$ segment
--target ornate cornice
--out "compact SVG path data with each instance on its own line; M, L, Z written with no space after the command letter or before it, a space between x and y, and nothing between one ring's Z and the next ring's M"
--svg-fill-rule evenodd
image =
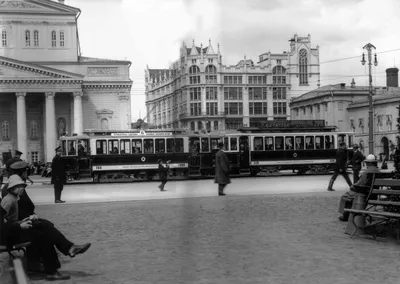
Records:
M77 92L73 92L74 97L81 97L82 99L83 95L83 92L79 91L75 91Z
M22 85L28 84L33 85L38 85L38 84L42 85L44 84L49 85L60 84L64 85L77 84L82 84L82 80L70 79L59 79L61 80L53 79L3 79L5 80L0 79L0 84L11 84L11 85L15 84Z
M74 26L77 24L74 22L57 22L39 21L23 21L11 20L9 21L0 21L0 25L32 25L39 26L37 25L46 26L52 25L55 26Z
M132 85L131 83L127 84L116 84L98 83L91 84L85 83L83 83L83 89L88 90L99 90L108 89L121 90L125 90L129 92L131 89Z
M48 71L42 70L35 68L27 66L26 66L16 63L4 61L0 61L0 66L3 66L20 70L30 72L35 74L51 76L51 77L60 78L69 78L68 76L55 73Z
M55 92L45 92L45 97L46 99L50 99L53 98L53 100L55 96Z
M26 92L16 92L15 94L17 98L20 97L25 97L26 96Z

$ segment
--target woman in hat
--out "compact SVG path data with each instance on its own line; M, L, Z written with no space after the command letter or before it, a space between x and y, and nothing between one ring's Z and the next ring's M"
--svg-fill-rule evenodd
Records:
M8 183L7 194L1 202L1 206L5 213L4 217L9 225L14 223L18 224L33 225L30 227L25 229L16 235L10 236L15 241L31 241L33 246L40 255L40 257L43 261L44 270L47 280L61 280L70 279L69 275L59 273L58 270L61 266L56 252L55 247L62 253L67 256L74 257L87 251L91 245L90 243L82 245L76 245L68 240L61 232L52 225L50 226L36 215L32 215L21 220L18 217L19 206L18 203L18 198L22 195L25 190L26 184L20 176L14 174L10 176Z

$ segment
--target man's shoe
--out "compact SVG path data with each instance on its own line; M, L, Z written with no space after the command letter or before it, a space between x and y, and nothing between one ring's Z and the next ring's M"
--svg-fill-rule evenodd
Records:
M84 253L90 248L91 244L89 243L82 245L72 245L69 251L69 256L72 257L76 257L74 256L78 254L82 254Z
M45 273L43 264L39 263L28 263L26 269L27 273L39 273L37 274Z
M220 193L217 195L222 196L226 196L226 194L224 193Z
M167 190L163 189L160 189L161 192L165 192Z
M340 215L339 220L343 222L347 222L348 220L348 218L343 218L345 217L341 216Z
M66 274L61 274L60 272L56 272L51 274L46 274L46 280L51 281L63 280L67 280L71 278L71 276Z
M65 203L67 201L59 200L55 200L55 203Z
M336 191L332 188L328 188L327 191Z

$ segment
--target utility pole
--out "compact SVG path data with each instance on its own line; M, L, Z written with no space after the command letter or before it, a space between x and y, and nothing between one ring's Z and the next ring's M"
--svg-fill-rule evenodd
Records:
M373 97L372 82L372 49L376 50L375 46L370 43L369 43L362 48L366 49L368 53L369 76L369 152L370 154L374 154L374 129L373 106L373 102L372 95ZM365 55L363 52L362 56L362 60L361 61L362 65L365 65L366 61L365 59ZM378 65L376 52L374 58L374 65L376 66Z

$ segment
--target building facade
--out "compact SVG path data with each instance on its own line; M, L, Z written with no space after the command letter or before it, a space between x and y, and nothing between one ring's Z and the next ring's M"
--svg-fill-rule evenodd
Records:
M130 129L130 91L132 84L129 75L130 62L84 57L80 53L77 21L81 10L64 4L64 1L36 0L18 0L16 1L0 1L0 31L1 35L0 50L0 151L2 160L7 160L16 148L23 153L22 159L29 162L42 161L50 162L61 135L81 134L86 129Z
M149 124L160 128L179 128L191 131L221 131L237 129L243 126L258 126L262 121L278 119L290 119L290 114L288 105L291 98L299 94L316 88L319 83L319 47L311 48L311 36L301 37L295 36L290 40L289 51L277 54L268 52L260 55L257 65L245 57L237 64L232 66L222 65L222 56L218 45L216 53L210 41L207 47L196 46L193 40L192 47L187 47L184 42L180 49L180 58L171 65L169 69L145 69L147 120Z
M324 119L329 126L336 126L338 131L354 132L355 136L355 143L358 143L364 153L370 153L368 144L369 136L369 87L356 87L354 78L349 88L345 83L340 84L325 86L307 93L293 100L290 104L292 119ZM374 147L373 151L375 155L382 153L389 153L390 141L395 144L398 133L396 120L398 116L398 109L400 101L400 89L398 86L397 68L391 68L386 70L387 76L387 87L373 87L374 141Z

